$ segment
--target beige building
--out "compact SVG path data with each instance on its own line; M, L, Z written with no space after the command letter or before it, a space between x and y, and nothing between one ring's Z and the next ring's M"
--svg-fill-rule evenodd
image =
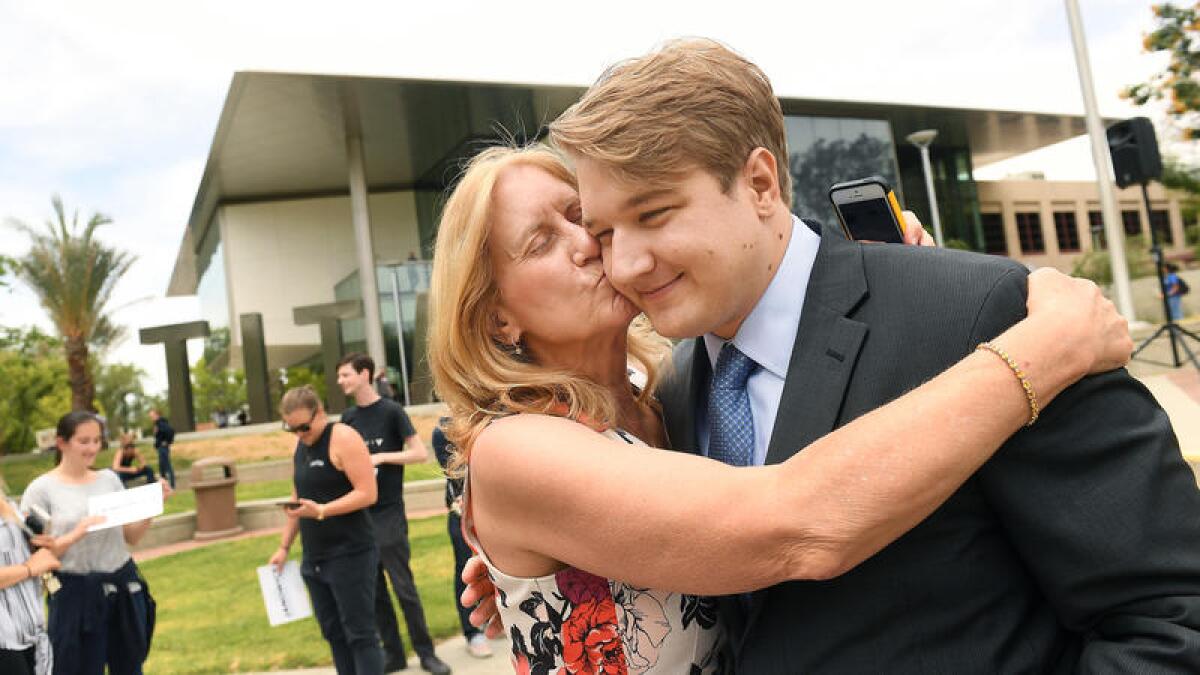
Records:
M1084 252L1106 247L1096 182L1051 181L1036 179L1007 179L998 181L976 181L985 252L1010 256L1034 267L1051 266L1069 273L1076 258ZM1168 259L1181 259L1191 256L1186 244L1179 194L1155 184L1149 187L1150 211L1147 215L1140 186L1115 191L1119 216L1126 236L1143 235L1149 243L1149 227L1154 224Z

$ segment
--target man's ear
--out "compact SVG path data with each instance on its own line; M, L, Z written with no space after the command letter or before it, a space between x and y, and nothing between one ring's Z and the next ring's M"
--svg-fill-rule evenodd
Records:
M750 191L752 201L756 211L760 217L765 218L773 214L778 208L780 201L780 187L778 169L775 156L767 149L760 146L751 151L743 167L743 176Z

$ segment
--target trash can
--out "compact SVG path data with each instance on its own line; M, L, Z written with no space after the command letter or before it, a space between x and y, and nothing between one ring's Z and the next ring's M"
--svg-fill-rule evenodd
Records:
M200 541L215 539L240 533L243 529L238 520L236 497L237 471L233 461L220 457L211 457L199 460L191 465L190 478L191 486L194 491L196 504L196 527L194 539Z

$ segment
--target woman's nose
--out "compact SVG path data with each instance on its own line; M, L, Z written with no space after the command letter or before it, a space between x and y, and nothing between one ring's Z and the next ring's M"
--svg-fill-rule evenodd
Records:
M572 253L572 260L575 265L582 267L590 262L599 258L600 252L599 242L587 231L580 227L574 239L574 249Z

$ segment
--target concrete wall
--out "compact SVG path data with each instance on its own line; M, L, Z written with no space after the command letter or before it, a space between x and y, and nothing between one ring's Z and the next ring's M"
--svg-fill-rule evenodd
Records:
M1093 182L1047 181L1041 180L977 181L981 213L998 213L1002 215L1008 256L1034 267L1051 266L1069 273L1077 256L1092 249L1088 212L1100 210L1097 185ZM1168 256L1183 254L1187 251L1178 194L1165 190L1160 184L1152 184L1149 189L1152 210L1168 210L1174 245L1166 248ZM1045 252L1040 254L1027 254L1021 251L1015 216L1019 212L1039 212ZM1080 247L1080 252L1065 252L1060 250L1054 220L1054 212L1074 212ZM1117 191L1117 211L1138 210L1143 233L1148 237L1148 221L1139 186Z
M320 198L226 205L219 210L230 295L230 326L238 326L237 315L250 312L262 312L266 338L269 346L318 345L317 326L295 326L292 317L293 307L334 301L334 286L357 270L349 197ZM420 251L414 196L410 191L370 195L370 207L375 254L378 262L403 261L411 251ZM233 343L240 347L240 335L234 330Z

